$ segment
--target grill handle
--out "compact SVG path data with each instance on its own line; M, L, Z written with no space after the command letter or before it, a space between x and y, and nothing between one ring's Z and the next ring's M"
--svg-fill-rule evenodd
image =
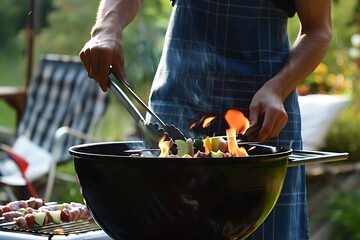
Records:
M347 153L340 153L321 151L299 150L294 150L290 156L289 155L288 166L290 167L294 166L307 165L317 164L321 163L332 162L347 160L349 159L349 154Z

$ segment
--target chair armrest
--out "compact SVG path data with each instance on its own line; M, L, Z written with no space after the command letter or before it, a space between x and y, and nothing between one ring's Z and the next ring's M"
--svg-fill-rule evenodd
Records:
M68 134L78 138L81 139L89 141L96 141L98 140L94 137L88 134L86 134L82 132L75 129L73 129L67 126L63 126L63 127L58 128L55 133L55 142L59 141L60 138L65 135Z
M49 201L52 193L53 191L54 181L55 183L56 170L58 159L55 158L56 154L58 143L64 135L71 135L80 139L82 139L88 141L96 141L98 140L94 137L84 133L78 130L71 128L67 126L63 126L63 127L58 128L55 133L55 137L53 152L52 151L53 156L52 160L48 177L47 185L46 186L44 198L45 201Z

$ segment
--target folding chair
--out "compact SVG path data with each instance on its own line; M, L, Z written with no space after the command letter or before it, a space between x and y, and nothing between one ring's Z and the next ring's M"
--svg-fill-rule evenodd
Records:
M32 184L35 180L48 176L44 198L47 202L52 194L57 164L72 159L67 150L71 146L94 140L92 136L96 136L96 127L104 114L109 100L109 95L102 92L96 83L88 78L87 74L78 57L50 54L40 58L38 69L28 88L24 112L16 133L16 140L12 147L1 145L2 150L6 152L6 157L0 160L0 185L4 186L10 199L16 198L12 190L14 186L26 186L29 192L33 196L37 194Z

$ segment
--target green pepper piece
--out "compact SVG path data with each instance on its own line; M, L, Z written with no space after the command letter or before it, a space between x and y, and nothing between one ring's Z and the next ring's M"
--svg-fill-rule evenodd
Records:
M205 152L205 147L204 149L203 141L199 139L194 139L193 143L194 151L195 153L199 151L201 152Z

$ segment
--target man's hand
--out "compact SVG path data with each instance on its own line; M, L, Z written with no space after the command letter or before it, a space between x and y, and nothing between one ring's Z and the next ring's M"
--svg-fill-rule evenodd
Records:
M80 57L83 64L88 73L88 76L98 82L102 90L106 92L108 88L108 78L110 69L110 65L112 68L112 72L118 76L122 79L126 79L124 60L122 45L118 40L97 40L96 38L92 38L86 43L80 52Z
M91 31L91 38L83 47L79 54L83 64L88 73L88 76L98 82L102 90L106 92L108 88L108 78L110 69L117 76L124 81L126 81L125 64L122 42L122 31L134 18L139 10L143 0L101 0L99 6L96 22Z
M288 116L286 112L281 98L274 92L270 88L266 88L265 84L254 96L250 105L249 112L249 116L250 126L247 131L249 136L257 136L256 139L248 139L250 140L263 142L273 137L277 137L286 124L288 119ZM258 133L252 133L252 131L258 131Z

